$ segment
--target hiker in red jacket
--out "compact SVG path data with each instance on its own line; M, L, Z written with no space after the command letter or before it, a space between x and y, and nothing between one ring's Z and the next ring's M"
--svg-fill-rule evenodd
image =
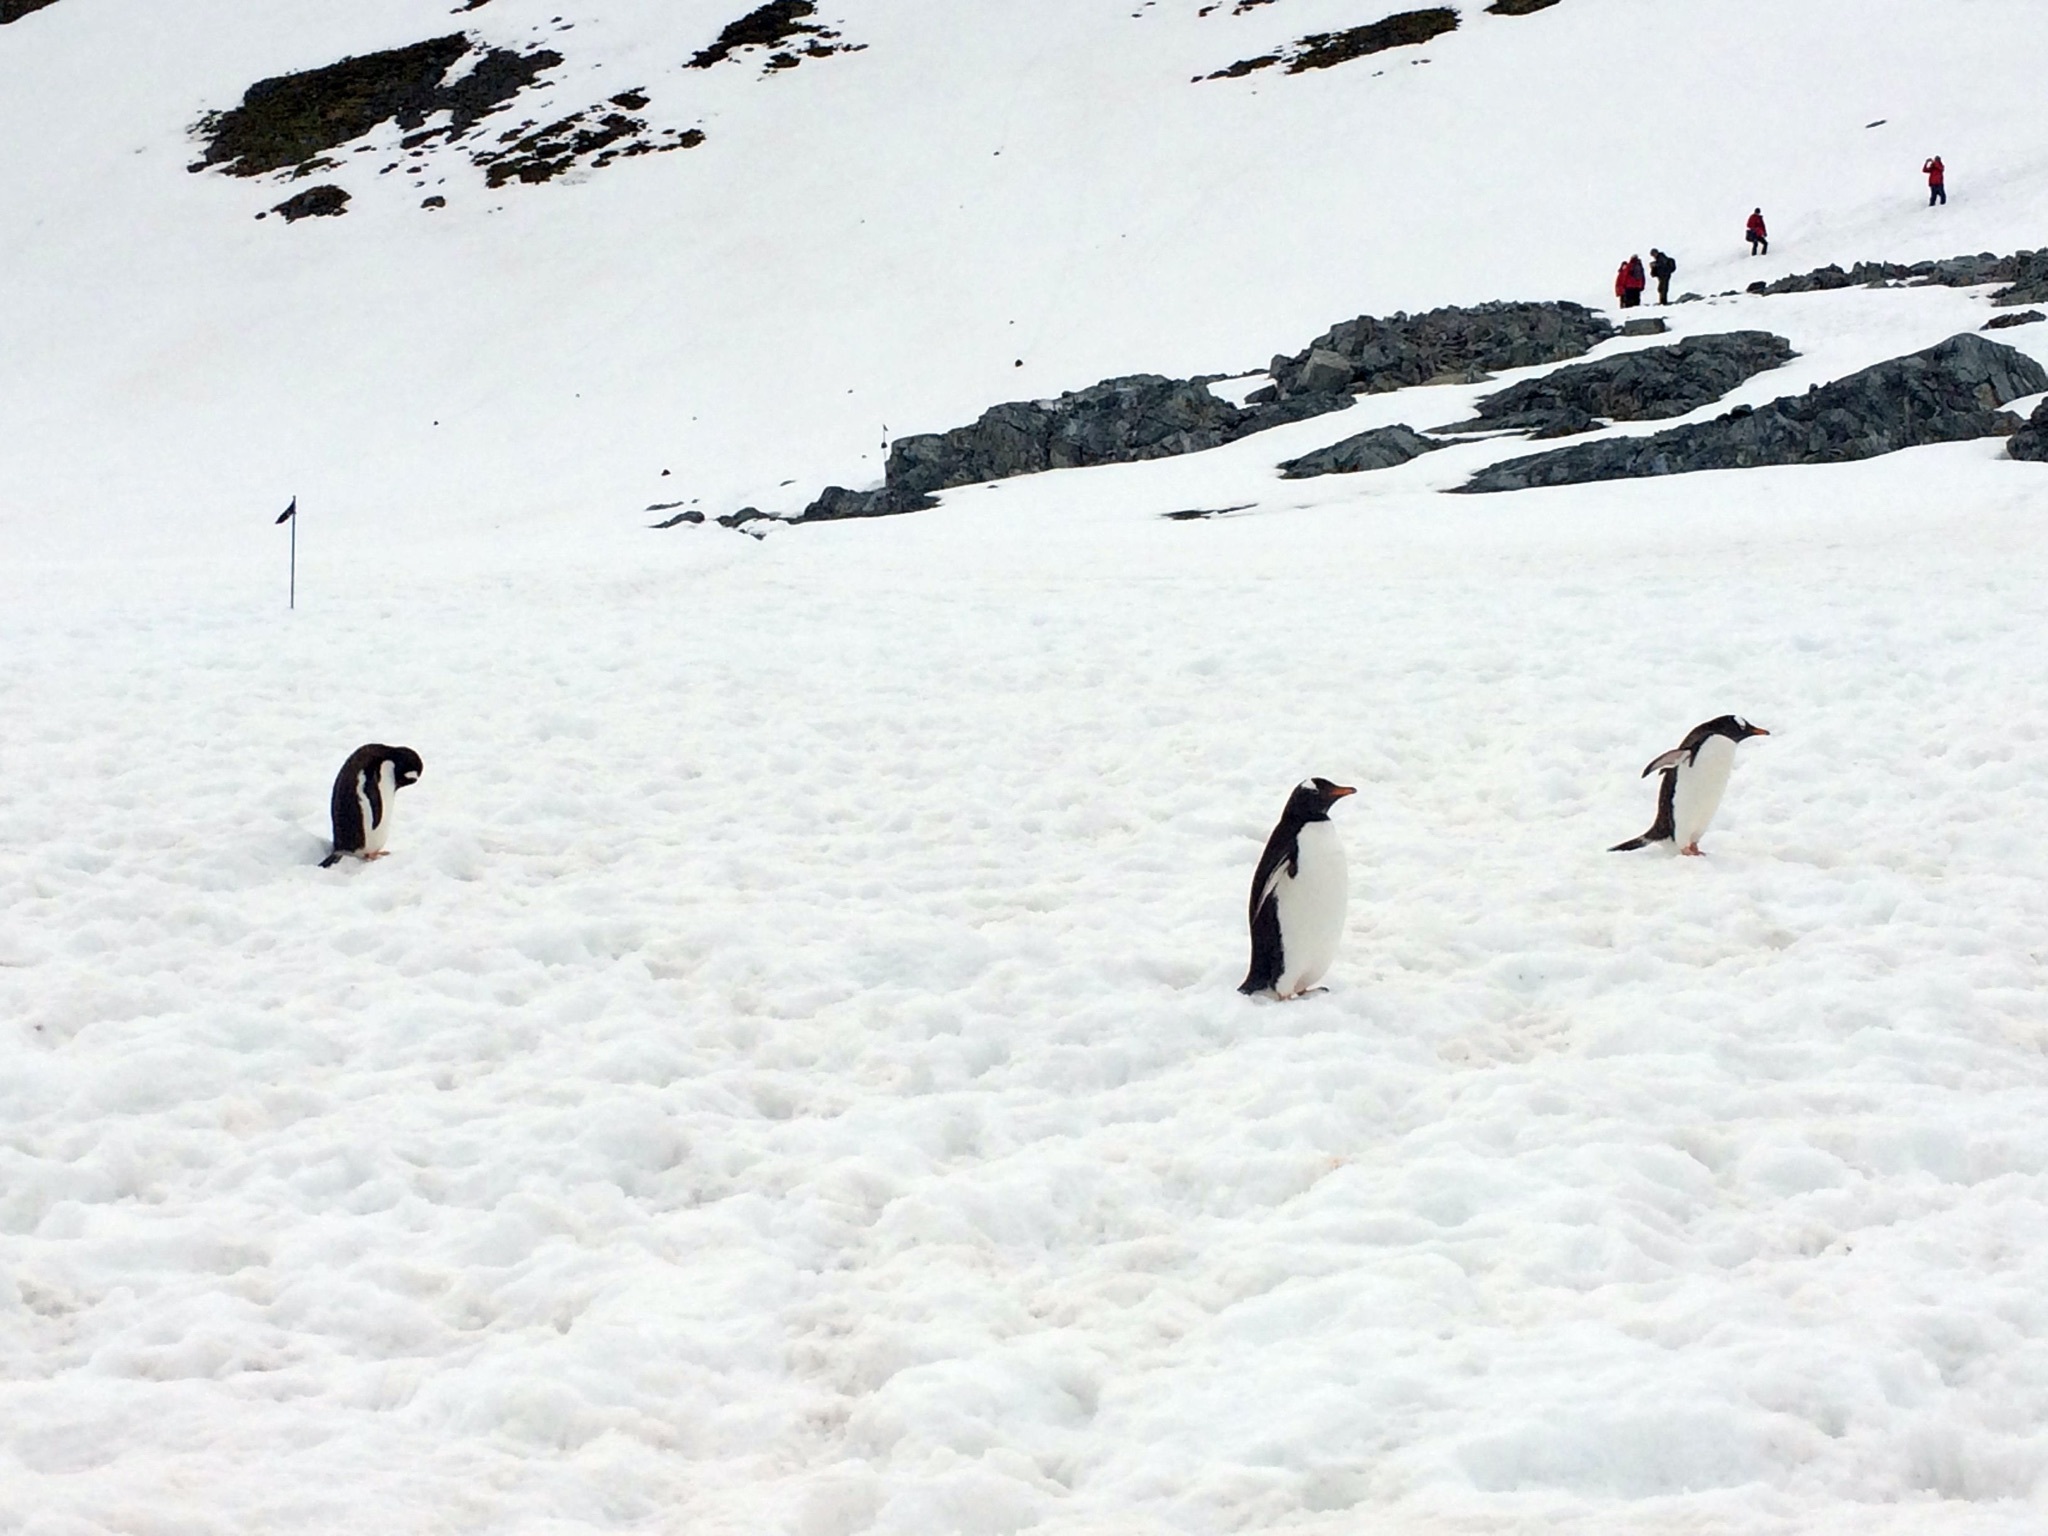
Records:
M1753 210L1746 223L1746 233L1753 256L1759 254L1768 254L1768 236L1764 220L1759 207Z
M1618 269L1615 284L1615 292L1621 308L1639 307L1646 282L1644 270L1640 257L1633 254L1629 259L1623 262Z
M1923 172L1927 175L1930 193L1928 206L1933 207L1937 201L1945 205L1946 201L1945 184L1945 170L1941 157L1937 155L1923 163Z

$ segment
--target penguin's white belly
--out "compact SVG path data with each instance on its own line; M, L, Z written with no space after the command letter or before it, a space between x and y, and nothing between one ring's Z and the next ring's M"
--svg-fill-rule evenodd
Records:
M1735 756L1736 743L1727 736L1713 734L1700 746L1692 763L1677 767L1673 801L1673 833L1676 846L1683 848L1693 845L1704 834L1718 807L1729 780Z
M358 782L358 797L361 813L364 838L362 851L365 856L382 852L386 847L397 788L395 766L388 759L379 766L378 785L382 809L381 817L375 816L369 794L362 778Z
M1316 984L1332 965L1344 930L1348 900L1348 871L1342 844L1332 823L1324 819L1306 824L1297 836L1297 874L1290 878L1283 865L1275 880L1274 893L1282 942L1282 973L1274 989L1281 997L1289 996Z

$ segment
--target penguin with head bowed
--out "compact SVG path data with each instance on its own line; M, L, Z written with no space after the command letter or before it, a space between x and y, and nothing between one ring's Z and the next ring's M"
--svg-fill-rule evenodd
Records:
M1698 844L1717 809L1731 774L1736 745L1746 738L1771 734L1738 716L1725 715L1700 724L1687 733L1680 746L1650 761L1641 775L1662 774L1655 822L1646 833L1614 846L1610 851L1628 851L1661 841L1676 842L1680 853L1698 857L1702 852Z
M1249 908L1251 955L1249 970L1238 991L1247 995L1269 991L1282 1000L1302 996L1315 986L1332 964L1344 927L1349 892L1345 852L1328 815L1333 804L1356 791L1317 776L1295 787L1260 859L1250 887Z
M320 867L331 867L346 855L371 860L384 856L396 791L417 781L424 769L420 756L409 748L373 743L362 746L349 756L336 778L331 797L333 850Z

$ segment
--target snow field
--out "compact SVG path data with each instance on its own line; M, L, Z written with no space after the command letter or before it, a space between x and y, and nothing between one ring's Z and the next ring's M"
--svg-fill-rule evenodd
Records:
M12 740L0 809L0 1015L13 1021L4 1086L5 1511L26 1530L204 1529L985 1531L1306 1529L2025 1530L2037 1519L2043 1351L2042 921L2038 488L1988 443L1869 463L1468 499L1312 483L1317 504L1183 525L1156 517L1186 462L1013 481L908 520L774 532L413 538L402 561L323 543L288 621L253 560L15 583L6 619ZM1329 995L1283 1007L1241 1000L1243 883L1291 782L1314 770L1361 788L1336 815L1353 858L1353 920ZM1733 707L1775 732L1745 746L1703 862L1599 851L1648 823L1654 790L1634 773L1695 719ZM317 872L332 765L371 737L422 751L384 862Z

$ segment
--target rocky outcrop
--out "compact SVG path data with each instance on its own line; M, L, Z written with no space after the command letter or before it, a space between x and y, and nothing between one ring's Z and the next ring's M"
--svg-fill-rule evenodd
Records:
M839 32L809 20L817 12L813 0L771 0L724 27L716 40L693 56L686 67L704 70L732 58L742 49L772 49L764 66L769 72L796 67L802 57L826 57L836 53L859 51L866 45L844 43Z
M268 210L280 215L289 223L308 217L326 217L339 216L346 213L351 194L338 186L328 184L313 187L299 193ZM267 215L260 213L256 217L260 219Z
M1981 329L1986 330L2004 329L2032 323L2038 323L2048 318L2039 310L2026 310L1996 316L1986 322Z
M1427 438L1403 423L1362 432L1304 456L1284 462L1279 466L1283 479L1301 479L1333 474L1355 473L1393 467L1446 445Z
M53 3L55 0L0 0L0 25L12 23L33 12Z
M989 409L972 424L941 433L907 436L892 443L881 488L864 492L829 486L796 520L813 521L896 514L934 506L930 492L1054 469L1162 458L1212 448L1268 428L1344 408L1351 403L1348 395L1325 394L1242 409L1212 394L1205 381L1138 375L1105 381L1049 400L1009 402Z
M1427 383L1474 383L1496 370L1540 365L1575 358L1615 333L1612 324L1597 312L1570 302L1496 303L1465 307L1445 307L1414 316L1401 313L1385 319L1362 315L1332 328L1294 356L1276 356L1268 367L1274 383L1248 397L1252 404L1284 401L1298 396L1339 392L1378 393Z
M2048 399L2037 405L2024 426L2014 432L2008 443L2007 454L2014 459L2048 463Z
M1443 308L1418 316L1360 317L1334 327L1294 357L1273 358L1274 383L1254 392L1241 408L1211 393L1206 380L1137 375L1113 379L1047 400L1009 402L993 407L967 427L900 438L890 448L882 487L864 492L831 486L794 521L832 520L921 510L935 491L1054 469L1162 458L1216 447L1268 429L1348 407L1354 394L1403 388L1411 384L1483 378L1489 369L1528 366L1578 356L1613 332L1606 319L1578 304L1531 302Z
M1330 67L1398 47L1420 45L1460 25L1454 7L1436 7L1388 16L1380 21L1335 32L1309 34L1287 48L1237 62L1194 80L1235 79L1280 64L1291 74Z
M1860 262L1846 270L1835 264L1751 286L1749 291L1770 295L1830 290L1850 287L1887 285L1968 287L1994 283L2009 285L1992 295L1994 305L2048 302L2048 247L2040 250L2023 250L2008 256L1984 253L1916 263Z
M1688 338L1673 345L1643 349L1564 367L1482 399L1473 419L1434 430L1451 433L1521 430L1549 436L1590 429L1594 417L1616 420L1656 420L1683 415L1715 401L1755 374L1781 366L1796 355L1787 339L1762 331L1741 331Z
M1478 472L1461 491L1490 492L1727 468L1854 461L1909 447L2013 433L2021 423L1998 406L2048 387L2048 372L2025 353L1967 332L1923 351L1883 362L1840 380L1755 408L1741 407L1709 422L1671 429L1646 438L1612 439L1501 462Z

